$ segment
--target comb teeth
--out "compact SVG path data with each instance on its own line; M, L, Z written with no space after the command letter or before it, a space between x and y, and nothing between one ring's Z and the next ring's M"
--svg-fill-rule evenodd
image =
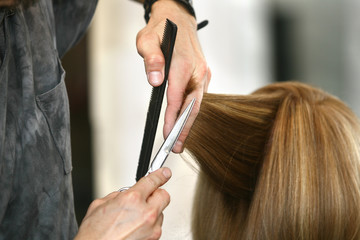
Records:
M161 110L162 103L167 82L173 49L174 48L177 30L177 27L174 23L167 19L161 45L161 49L165 59L165 74L163 83L159 86L152 89L150 101L147 114L146 122L141 150L139 160L136 177L136 182L147 173L149 166L151 155L156 133L159 118Z
M166 19L164 30L162 40L161 47L163 52L165 52L163 48L162 48L167 38L168 35L169 37L170 31L169 27L168 25L170 24L170 20L168 19Z
M165 29L163 35L161 46L161 49L163 53L165 60L165 73L164 80L167 82L170 65L172 55L173 51L173 47L174 47L177 30L177 26L173 22L168 19L167 18L165 25Z

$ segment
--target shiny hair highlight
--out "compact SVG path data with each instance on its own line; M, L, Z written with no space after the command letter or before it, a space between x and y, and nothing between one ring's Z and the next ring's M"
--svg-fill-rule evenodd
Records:
M189 135L185 146L187 150L199 164L200 170L196 195L194 201L192 226L194 239L267 239L271 240L284 239L307 239L341 240L360 239L360 123L355 114L340 100L320 90L304 84L293 82L270 84L248 96L232 95L205 94L199 114Z

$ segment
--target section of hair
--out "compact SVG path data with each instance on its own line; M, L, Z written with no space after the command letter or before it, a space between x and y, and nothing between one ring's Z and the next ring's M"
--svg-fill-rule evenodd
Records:
M194 206L193 229L194 239L352 239L360 239L360 128L359 120L346 105L336 98L322 91L304 84L289 82L269 85L248 96L236 96L205 94L200 112L186 143L186 148L200 165L200 174Z
M218 189L224 193L237 198L250 198L255 187L258 165L262 156L267 134L268 134L276 113L277 103L272 105L272 101L278 101L273 98L236 96L209 94L205 94L202 104L201 109L190 135L187 140L186 147L200 163L201 169ZM207 162L202 160L207 158Z

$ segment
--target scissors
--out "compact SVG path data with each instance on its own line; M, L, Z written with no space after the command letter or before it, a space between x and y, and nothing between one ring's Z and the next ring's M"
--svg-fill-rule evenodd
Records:
M189 104L180 116L176 122L173 128L168 136L160 148L155 157L152 161L149 169L146 175L145 176L161 168L163 165L168 156L172 150L186 123L195 103L196 99L194 98ZM120 189L117 191L121 192L129 189L131 187L124 187Z

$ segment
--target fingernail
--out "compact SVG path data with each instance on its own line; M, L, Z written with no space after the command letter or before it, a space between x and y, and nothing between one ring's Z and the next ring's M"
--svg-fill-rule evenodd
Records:
M182 142L178 140L175 144L176 147L178 148L182 148L183 144Z
M162 83L163 78L162 73L158 71L152 71L154 72L149 72L147 76L148 78L149 83L152 85L160 85L161 81Z
M164 178L168 178L167 179L171 177L171 173L170 169L166 168L164 168L162 172L162 174L166 177Z

